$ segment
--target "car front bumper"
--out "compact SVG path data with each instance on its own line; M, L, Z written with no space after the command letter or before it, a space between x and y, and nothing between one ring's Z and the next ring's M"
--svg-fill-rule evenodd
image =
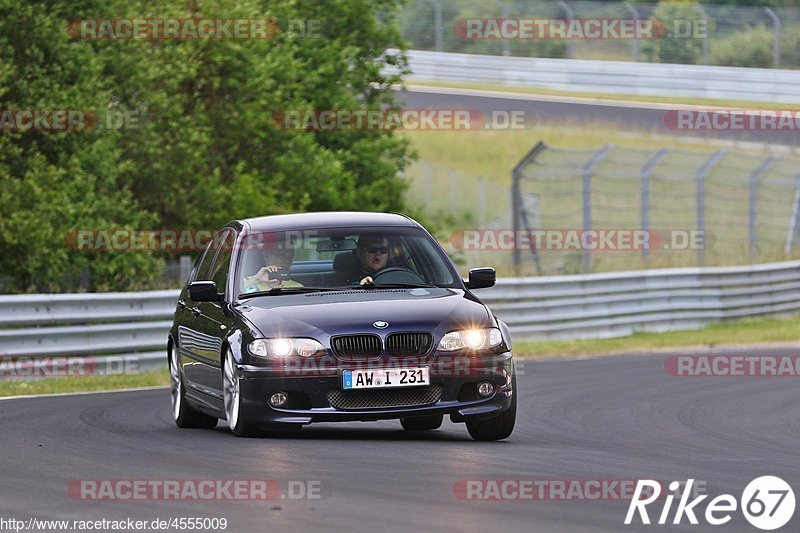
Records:
M425 401L421 404L392 405L398 401L397 395L422 395L424 387L407 387L388 389L370 389L354 391L342 391L342 371L359 367L356 363L340 362L320 368L297 367L289 369L278 366L238 365L237 372L240 378L241 398L245 418L252 424L308 424L314 422L369 421L431 415L448 415L455 422L494 416L511 407L513 366L512 352L484 357L435 357L407 364L387 359L370 364L370 368L377 370L387 368L429 366L431 386L442 393L432 395L435 401ZM275 392L285 392L289 398L287 405L280 408L270 406L268 400ZM490 397L482 398L477 393L478 383L490 381L496 390ZM360 395L359 401L350 401Z

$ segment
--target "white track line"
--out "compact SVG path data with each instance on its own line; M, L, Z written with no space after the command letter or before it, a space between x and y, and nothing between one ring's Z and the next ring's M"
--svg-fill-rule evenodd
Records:
M149 387L145 387L125 389L120 389L96 391L62 393L46 394L30 395L8 396L0 397L0 401L18 399L41 398L57 397L86 395L105 394L129 392L136 392L154 390L164 390L168 389L168 386L153 386Z

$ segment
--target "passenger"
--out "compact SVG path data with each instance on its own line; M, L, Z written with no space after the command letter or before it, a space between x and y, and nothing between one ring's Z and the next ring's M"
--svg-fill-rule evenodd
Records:
M303 285L291 279L270 279L269 275L280 270L287 270L291 267L294 256L294 249L290 247L277 246L268 250L262 250L265 267L260 268L255 275L244 278L244 293L260 291L265 291L275 288L303 287Z

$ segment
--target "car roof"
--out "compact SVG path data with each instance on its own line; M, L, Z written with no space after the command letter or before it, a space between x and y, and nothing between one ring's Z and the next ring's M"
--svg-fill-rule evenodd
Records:
M420 227L418 223L406 216L401 214L370 212L339 212L316 212L267 216L245 219L238 221L241 225L253 231L272 231L295 230L309 228L328 228L362 226L389 226Z

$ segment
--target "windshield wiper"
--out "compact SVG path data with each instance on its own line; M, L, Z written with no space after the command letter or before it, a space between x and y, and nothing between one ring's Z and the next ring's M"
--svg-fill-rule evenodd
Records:
M257 291L239 294L238 300L255 297L264 296L270 296L290 294L297 294L313 292L333 291L342 290L334 287L275 287L265 291Z
M428 284L408 283L381 283L377 284L371 283L366 283L368 284L353 286L359 288L373 289L390 288L436 288L436 286Z

